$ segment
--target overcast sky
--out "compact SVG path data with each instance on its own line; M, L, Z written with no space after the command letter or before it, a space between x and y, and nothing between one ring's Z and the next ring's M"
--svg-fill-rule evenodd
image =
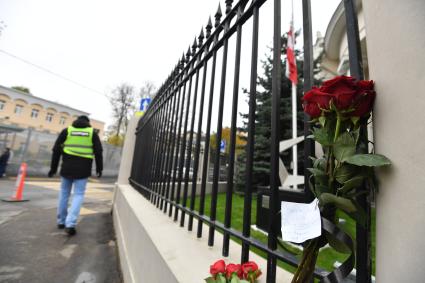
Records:
M34 95L68 105L91 113L91 117L110 123L111 119L109 102L104 95L110 93L112 89L122 82L127 82L139 88L148 80L159 86L200 31L201 26L205 26L209 16L215 14L219 0L74 0L70 1L58 0L0 0L0 19L6 26L0 36L0 85L9 87L17 85L28 87ZM313 32L320 31L324 34L330 18L340 0L312 0ZM272 27L266 22L272 19L271 9L273 1L267 1L264 9L260 9L260 19L267 24L260 23L260 54L262 58L267 46L271 46ZM289 25L291 0L282 0L282 31L286 31ZM301 28L301 0L295 0L295 29ZM28 63L37 65L75 82L73 83L36 68ZM24 59L26 63L12 56Z

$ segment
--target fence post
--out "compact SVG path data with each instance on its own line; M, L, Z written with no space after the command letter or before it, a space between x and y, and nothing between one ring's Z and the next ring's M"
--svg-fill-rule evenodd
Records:
M29 160L26 157L28 150L31 138L32 133L32 129L28 129L28 132L26 140L24 147L22 151L21 159L19 163L20 164L24 163L22 162ZM19 168L18 166L18 170L19 172Z
M356 198L361 207L365 210L367 218L365 227L357 223L356 226L356 282L363 283L367 283L371 282L371 254L370 231L370 225L371 221L370 216L370 205L367 194L364 194ZM347 39L349 52L350 70L351 75L360 81L364 78L358 24L356 9L353 0L344 0L344 4L346 20L347 34ZM360 135L360 141L359 150L363 153L367 153L367 147L368 143L367 136L367 129L366 125L362 125ZM362 187L358 189L359 192L367 190L365 182Z
M273 48L273 59L272 82L272 103L271 126L271 159L270 186L269 227L268 248L275 251L277 247L277 215L279 200L279 140L280 118L280 98L281 62L281 0L274 0L274 25ZM276 257L272 254L269 253L267 260L267 283L274 283L276 279Z

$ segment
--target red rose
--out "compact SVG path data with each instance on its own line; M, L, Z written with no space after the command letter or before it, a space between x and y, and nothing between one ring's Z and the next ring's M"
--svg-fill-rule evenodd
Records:
M338 93L335 95L334 102L335 107L339 110L347 110L351 108L355 103L355 102L358 98L358 95L357 91L353 91L349 92L343 93Z
M355 78L347 76L338 76L330 80L323 82L321 88L320 86L320 91L327 93L335 94L340 93L345 93L350 92L357 89L356 81Z
M247 280L252 283L263 273L260 272L262 271L258 269L258 265L254 262L250 261L243 264L242 263L242 268L243 278Z
M358 84L359 94L356 100L354 107L354 111L350 113L350 116L362 117L365 116L371 112L375 98L376 94L374 90L374 83L372 80L368 81L362 80L357 83Z
M242 270L244 274L246 274L250 271L254 271L258 270L258 265L254 262L251 261L247 262L243 264L242 265Z
M302 97L304 111L312 118L316 118L322 115L323 110L329 110L331 101L338 111L345 116L363 117L369 114L372 109L376 94L374 90L374 82L365 80L357 81L355 78L347 76L338 76L333 79L323 82L322 86L319 88L314 87Z
M325 93L321 91L317 88L313 87L310 91L306 92L302 99L303 103L303 108L306 113L312 118L316 118L320 116L322 112L322 108L328 110L330 107L330 102L332 98L332 95Z
M229 280L232 277L233 273L237 273L236 274L240 279L242 279L242 269L240 264L228 264L226 268L226 276Z
M358 95L358 86L355 80L355 78L346 76L338 76L333 79L324 82L320 88L320 91L326 93L333 96L334 104L338 110L347 110L352 106Z
M363 91L373 91L374 89L374 81L372 80L361 80L357 82L358 88Z
M225 272L226 266L224 260L219 260L214 263L214 264L210 266L210 274L215 278L217 274L222 273L224 274Z

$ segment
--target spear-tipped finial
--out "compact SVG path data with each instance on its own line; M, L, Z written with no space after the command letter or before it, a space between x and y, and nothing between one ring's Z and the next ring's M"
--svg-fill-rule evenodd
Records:
M192 55L195 55L197 47L198 47L196 38L195 36L194 42L192 46Z
M181 64L183 69L183 67L186 61L185 58L185 56L184 51L181 59Z
M227 14L231 11L232 7L233 0L225 0L226 5L226 9L225 13Z
M203 43L204 35L203 28L201 28L201 31L199 36L198 37L199 45L197 46L201 47Z
M206 26L206 38L209 38L211 34L212 26L211 16L210 15L208 22Z
M186 62L188 63L190 59L191 54L190 47L189 45L187 52L186 53Z
M243 12L244 8L244 6L242 5L238 7L237 14L237 15L238 20L241 16Z
M218 9L215 15L215 22L214 27L218 27L219 23L220 25L220 20L222 16L221 8L221 4L219 3Z

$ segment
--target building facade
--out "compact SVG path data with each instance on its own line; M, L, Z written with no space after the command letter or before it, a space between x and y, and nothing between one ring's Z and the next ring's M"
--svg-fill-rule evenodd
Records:
M320 60L321 74L324 79L329 79L338 75L350 75L349 62L348 45L346 31L346 23L344 7L344 3L342 1L338 6L330 20L329 24L328 24L325 36L320 43L322 44L324 51ZM369 70L367 57L366 38L366 32L363 8L362 1L355 1L356 8L357 12L362 59L363 69L365 79L369 79Z
M27 129L32 129L43 132L50 133L58 133L71 124L79 115L85 115L89 116L89 113L72 108L68 106L47 100L21 91L6 87L0 85L0 125L11 126ZM93 119L90 119L93 127L98 133L102 140L104 133L104 122Z

